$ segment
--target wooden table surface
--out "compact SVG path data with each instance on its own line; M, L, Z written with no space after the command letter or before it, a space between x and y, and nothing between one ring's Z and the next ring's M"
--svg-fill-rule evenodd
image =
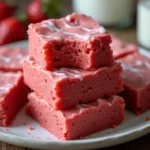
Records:
M150 150L150 134L149 134L145 136L130 142L126 143L120 145L107 148L103 149L100 150ZM118 30L110 29L109 31L114 34L121 38L123 40L128 43L137 43L136 40L136 30L135 26L132 26L132 27L122 30ZM25 148L12 145L1 142L0 143L0 150L34 150L36 149ZM70 1L68 0L62 0L64 7L63 5L63 9L66 10L62 12L64 12L63 15L65 15L71 12L71 7L67 7L70 6Z

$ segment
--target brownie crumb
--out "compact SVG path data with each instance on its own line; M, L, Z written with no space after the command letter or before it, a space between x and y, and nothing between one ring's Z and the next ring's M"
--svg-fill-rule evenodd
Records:
M28 126L28 130L34 130L34 128L32 126Z

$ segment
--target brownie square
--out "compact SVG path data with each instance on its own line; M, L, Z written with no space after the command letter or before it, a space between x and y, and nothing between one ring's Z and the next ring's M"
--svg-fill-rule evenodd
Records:
M27 97L28 89L26 85L24 83L23 78L23 74L20 72L12 73L14 72L4 72L0 71L0 125L2 126L6 126L10 125L18 112L20 111L27 101Z
M121 92L123 89L123 81L121 76L122 68L119 63L114 63L109 66L91 70L85 70L77 68L64 68L56 69L52 71L42 69L41 66L29 57L25 59L23 66L24 75L24 79L26 84L43 98L47 100L55 109L64 108L66 108L77 105L79 103L86 103L90 101L94 101L95 99L102 98Z
M48 104L48 102L40 97L34 92L35 93L30 93L28 97L29 98L29 102L26 109L27 114L37 121L37 122L47 130L53 134L58 138L62 140L70 140L82 137L111 127L120 123L124 120L125 116L124 106L125 106L123 98L114 95L106 99L99 99L87 104L82 104L66 109L55 110L52 106Z
M95 21L91 17L80 14L73 13L72 14L60 19L51 19L40 22L42 23L33 24L29 25L29 31L28 29L29 39L29 50L30 56L34 58L44 69L51 70L55 68L66 67L77 67L85 69L98 68L98 67L110 65L113 61L112 52L110 48L111 38L107 31Z
M147 110L150 109L150 59L138 53L133 53L135 54L129 55L127 56L118 60L118 61L122 62L123 70L122 77L123 75L124 83L124 90L121 94L125 100L125 102L127 106L128 109L132 111L138 115Z

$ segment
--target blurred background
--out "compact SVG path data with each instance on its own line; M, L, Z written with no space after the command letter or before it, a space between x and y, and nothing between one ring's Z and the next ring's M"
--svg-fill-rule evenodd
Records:
M6 28L2 22L7 18L12 16L18 21L23 25L26 32L28 23L34 23L39 22L48 18L56 18L61 17L73 12L83 13L91 16L107 29L113 34L120 38L124 41L128 43L137 43L146 49L150 49L150 0L5 0L1 0L0 11L0 32ZM22 37L12 38L11 39L2 41L5 36L12 35L18 31L14 30L16 31L5 34L0 36L0 45L28 38L24 34ZM8 13L8 8L3 9L2 3L9 4L7 5L12 6L14 10L10 10ZM10 24L9 28L12 28ZM5 21L8 22L10 21ZM7 22L5 25L6 26Z

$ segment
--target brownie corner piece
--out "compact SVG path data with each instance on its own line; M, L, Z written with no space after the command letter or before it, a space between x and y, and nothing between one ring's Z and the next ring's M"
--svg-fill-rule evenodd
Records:
M23 77L23 76L22 72L4 72L0 71L0 109L0 125L3 126L7 126L11 124L12 124L13 120L18 112L22 109L25 105L27 101L27 97L28 89L24 82Z

